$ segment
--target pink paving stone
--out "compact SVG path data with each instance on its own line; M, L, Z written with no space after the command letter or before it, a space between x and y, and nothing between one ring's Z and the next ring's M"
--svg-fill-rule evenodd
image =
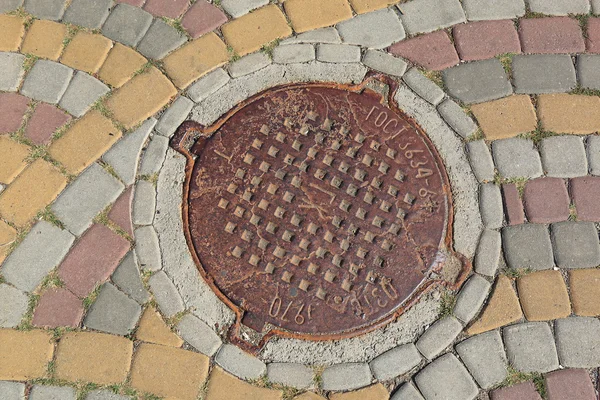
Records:
M51 328L62 327L78 327L83 317L84 309L82 301L66 289L60 288L55 289L50 289L43 293L34 314L32 322L34 326Z
M120 261L130 249L130 243L103 225L95 224L83 235L79 241L70 251L60 266L58 272L59 276L69 290L82 299L89 294L97 284L106 281L115 269Z
M204 0L198 0L195 4L191 6L182 19L182 25L193 38L196 38L217 28L227 21L227 16L218 8Z
M600 194L600 177L582 177L578 178L575 178L570 181L570 188L577 215L578 220L587 221L600 222L600 208L599 204Z
M495 390L491 393L490 400L542 400L541 396L536 392L535 385L531 382L525 382L513 386L499 389Z
M13 93L0 93L0 134L15 132L20 128L25 113L26 113L29 102L28 98L19 94Z
M502 187L505 209L509 226L510 225L516 225L525 223L525 218L523 205L517 186L514 184L503 184Z
M546 375L546 387L548 396L548 400L597 400L596 394L593 384L587 371L582 369L570 369L552 372Z
M162 16L174 19L178 18L187 8L189 4L189 0L147 0L144 9L152 14L156 16Z
M521 50L518 33L512 20L500 20L496 21L480 21L457 25L453 29L453 34L456 46L461 59L467 61L481 60L492 58L498 55L508 53L520 53Z
M25 136L37 145L46 144L50 142L53 134L56 130L70 121L71 117L63 111L52 105L45 103L39 103L36 107L32 115L27 124L25 132Z
M579 53L585 51L585 45L579 21L575 19L567 17L549 17L545 18L520 19L519 32L521 40L521 45L523 53L540 53L544 54L565 53Z
M109 219L116 224L133 237L133 227L131 219L132 190L132 189L132 186L128 187L115 202L113 206L108 215Z
M587 51L591 53L600 53L600 18L589 18L587 24L587 34L586 43Z
M129 4L133 6L140 7L142 6L145 0L116 0L116 3L124 3Z
M530 181L526 184L523 197L528 220L533 223L550 223L562 221L566 221L569 217L570 213L569 207L570 201L566 185L563 179L559 178L539 178Z
M459 61L458 55L447 33L442 30L434 32L396 43L389 48L389 52L395 55L403 57L411 61L428 69L435 70L442 70L450 67L456 65Z

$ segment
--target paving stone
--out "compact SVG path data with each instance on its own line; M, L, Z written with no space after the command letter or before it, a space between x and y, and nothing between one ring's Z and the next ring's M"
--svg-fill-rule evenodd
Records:
M493 140L509 138L536 130L538 122L534 107L529 96L523 95L515 95L504 98L479 104L472 105L471 109L487 139Z
M268 371L267 370L266 365L262 361L255 357L230 344L225 344L220 349L215 358L216 363L230 373L242 379L257 379Z
M478 126L468 114L455 102L450 99L447 99L437 106L437 110L448 125L463 138L467 138L476 133ZM491 162L491 155L489 159ZM438 89L442 89L438 87Z
M467 61L472 61L488 59L502 54L513 53L521 53L521 48L518 34L515 28L514 22L510 20L499 20L495 21L485 21L473 22L454 26L452 30L457 51L461 59ZM488 12L495 12L493 5L502 4L502 2L492 2L485 0L471 0L471 2L478 4L486 3L484 8ZM509 11L506 7L502 9ZM522 3L522 0L515 0Z
M484 140L480 140L467 143L467 149L472 169L478 181L482 182L494 180L495 172L494 165L492 157L488 147Z
M69 85L73 74L73 70L65 66L52 61L44 60L38 60L28 74L20 91L24 95L33 99L43 101L48 103L57 104Z
M487 229L498 229L503 226L504 218L504 213L502 201L502 198L499 187L493 183L488 183L480 185L480 194L479 198L480 210L483 222Z
M147 0L144 5L144 9L152 14L156 16L169 18L176 19L181 16L185 10L189 7L190 3L185 0L174 0L167 2L160 0Z
M492 147L493 156L496 167L501 176L505 178L517 178L521 177L534 178L541 176L543 172L540 157L532 141L528 139L518 138L510 138L493 142Z
M56 21L61 19L64 13L65 9L65 0L26 0L24 4L25 11L42 20L54 20Z
M454 355L447 354L440 357L427 366L416 375L415 380L416 384L423 395L427 399L442 399L449 398L459 400L472 400L477 396L478 392L477 386L466 369Z
M63 126L71 120L70 116L58 108L46 103L39 103L28 121L25 129L24 136L29 140L36 145L48 144L51 140L53 135L59 128Z
M108 214L108 219L114 223L126 233L133 238L133 225L131 220L132 210L132 200L133 186L128 186L112 205Z
M111 280L124 292L140 304L146 303L150 297L142 282L141 277L136 258L135 253L132 251L127 254L113 274Z
M478 61L460 65L446 70L443 73L444 81L449 94L466 103L480 103L504 97L512 94L512 86L508 80L502 64L496 59L489 59L491 60Z
M110 88L97 79L83 72L78 71L74 76L58 105L75 117L82 117L98 99L110 91Z
M214 367L208 380L207 396L207 400L243 400L250 399L273 400L280 400L282 397L282 392L279 390L274 390L261 388L236 378L225 372L220 367Z
M230 63L228 70L231 77L235 78L249 74L257 71L266 67L272 63L271 58L265 53L261 51L243 57L237 61ZM203 92L201 95L202 96L206 95ZM223 71L221 70L217 70L214 72ZM188 89L188 93L192 89Z
M600 330L600 322L597 318L581 317L571 317L555 321L555 326L556 344L561 365L568 368L597 368L600 364L600 336L597 335Z
M593 96L562 94L554 94L538 96L537 110L544 130L557 133L587 134L596 132L600 130L600 115L597 110L600 110L600 97Z
M5 222L3 220L0 224L0 263L2 263L6 258L8 254L11 249L11 245L17 237L17 231L12 227Z
M538 372L545 373L557 369L559 366L558 358L553 336L549 326L545 323L541 322L531 322L507 327L503 329L504 342L509 363L516 369L522 372Z
M586 45L588 53L600 53L600 45L599 41L600 37L600 18L594 17L590 17L587 24ZM600 4L594 6L594 14L600 14ZM593 0L593 2L597 3L597 0Z
M582 369L570 369L568 370L556 371L551 373L546 376L546 388L549 400L566 400L571 398L585 400L596 400L596 392L593 384L587 371Z
M482 277L478 275L473 275L465 284L461 290L457 298L456 304L453 311L454 315L465 323L469 322L476 316L488 295L491 287L490 283Z
M273 51L273 62L280 64L297 63L301 63L311 61L315 59L315 51L314 47L310 44L291 44L293 45L277 46Z
M216 70L206 75L189 87L187 91L188 96L195 102L198 103L209 97L226 84L230 79L229 75L222 69L216 69Z
M159 313L153 307L149 306L144 312L140 320L139 325L135 333L136 338L141 341L174 347L182 347L183 342L166 324Z
M0 123L0 134L5 133L9 133L16 132L21 127L23 119L28 107L30 100L26 97L16 93L0 93L0 111L3 115L3 119Z
M347 0L335 0L324 2L317 0L288 0L284 5L286 13L291 21L294 31L300 33L328 26L332 26L341 21L347 20L352 18L352 11Z
M141 269L156 271L162 268L162 263L157 233L152 226L145 226L135 230L136 243L135 247Z
M570 200L564 180L559 178L538 178L527 182L523 193L526 212L529 221L535 223L550 223L554 222L565 221L569 218L570 212L569 208Z
M162 166L169 144L169 139L163 136L158 135L154 135L150 141L147 147L142 160L139 172L139 175L152 175L159 172L159 171Z
M355 46L342 44L319 44L317 47L317 60L324 62L340 63L361 62L361 49L359 46Z
M340 44L342 41L338 32L335 28L331 27L323 28L317 29L296 35L283 40L280 43L280 45L296 44L301 43L323 43Z
M153 20L152 15L141 9L127 4L121 3L116 6L111 12L102 29L102 34L111 39L130 47L135 47L144 36Z
M372 375L368 364L364 363L341 363L326 368L322 374L322 390L341 391L346 391L353 390L370 385L372 380Z
M579 21L573 18L567 17L550 17L548 18L543 18L523 19L519 25L519 33L522 45L522 49L524 53L539 53L544 54L567 53L578 53L585 52L585 45Z
M403 80L415 93L433 105L437 105L443 98L445 94L441 88L425 76L415 68L411 68L408 72L403 75Z
M61 339L56 351L55 366L55 378L73 382L78 381L94 383L101 385L109 385L122 384L127 377L133 352L133 342L126 338L102 333L82 332L67 332Z
M193 38L197 38L216 29L226 22L227 22L227 17L220 9L204 0L201 0L194 3L185 14L182 20L182 25L185 29Z
M268 4L270 0L222 0L221 7L230 15L235 18L240 17L252 11L257 8L261 7Z
M455 48L448 35L444 30L440 30L396 43L389 48L389 52L397 56L400 56L429 70L442 70L458 64L460 60Z
M205 323L196 317L190 314L186 314L177 325L177 331L182 338L190 345L200 352L210 357L214 355L221 346L222 342L219 336Z
M553 0L549 1L545 0L527 0L529 7L532 12L550 15L586 14L590 13L590 3L586 0Z
M0 52L0 67L4 73L0 75L0 90L7 91L16 91L19 86L24 73L23 66L26 57L20 54Z
M24 19L18 16L6 15L0 15L0 28L4 34L0 40L0 51L12 51L16 52L21 44L24 34L25 34ZM2 8L0 4L0 13Z
M596 200L600 194L600 178L587 176L585 177L581 177L570 180L570 189L577 215L577 220L584 221L591 221L596 222L600 221L600 211L596 205Z
M21 51L25 54L32 54L36 56L53 60L57 60L62 52L63 46L63 42L67 34L67 29L65 25L56 22L44 20L35 20L31 25L23 42Z
M591 0L592 12L594 15L600 14L600 3L597 1L599 0Z
M528 321L543 321L554 320L560 318L565 318L571 314L571 308L567 288L560 271L556 270L537 271L523 276L517 280L517 286L522 307L525 315Z
M390 400L424 400L423 396L420 393L413 383L409 381L401 386L393 395Z
M576 64L578 77L580 85L584 88L597 90L600 89L600 55L590 55L582 54L578 55Z
M136 185L135 195L133 205L133 212L132 216L134 225L151 225L154 219L156 204L156 190L154 186L151 182L140 180Z
M31 152L31 148L28 146L10 138L9 136L4 135L0 137L0 183L8 184L14 180L18 175L27 165L27 160Z
M337 28L341 36L344 43L358 45L371 48L381 49L405 38L405 32L401 22L396 13L389 9L382 10L360 15L338 24ZM372 30L373 26L378 26L380 29Z
M405 72L408 64L403 60L387 53L378 50L368 49L365 53L362 62L370 68L393 76L401 77Z
M16 10L18 8L22 5L24 0L4 0L0 1L0 13L5 13Z
M168 276L163 271L159 271L149 279L149 283L150 289L154 295L161 313L166 317L169 318L180 312L184 311L185 307L182 299L175 286Z
M378 356L369 363L374 376L380 381L385 381L405 374L421 363L422 358L414 344L410 343L393 348Z
M513 83L515 87L515 93L536 94L563 92L568 92L577 86L575 69L570 55L535 54L537 55L518 55L514 57L512 63L513 79ZM545 71L541 75L540 71Z
M429 327L420 337L416 343L417 348L427 359L432 360L444 351L449 346L453 343L456 338L461 332L463 327L460 321L453 317L450 316L439 320Z
M130 397L116 394L109 390L94 390L89 392L85 398L85 400L130 400Z
M65 386L62 387L58 386L52 386L34 385L31 390L29 397L29 400L76 400L76 393L74 388Z
M3 283L0 286L0 328L15 328L21 321L28 308L29 298L26 294L15 288Z
M512 19L525 15L526 10L524 0L503 0L499 1L491 0L463 0L463 5L468 20L489 20Z
M267 376L270 382L300 389L307 389L314 386L314 373L313 369L302 364L288 363L271 363L267 365Z
M480 386L484 389L490 389L504 381L508 374L506 357L501 337L499 331L493 331L472 337L460 343L456 346L456 350L464 364Z
M156 130L159 134L170 137L175 133L177 129L187 118L194 104L193 102L186 97L181 96L180 95L164 113L156 126Z
M506 227L502 230L504 254L509 267L515 269L525 269L529 268L536 270L551 269L554 265L554 260L549 232L546 226L535 224L526 224Z
M49 289L42 294L40 298L37 306L33 315L32 324L38 327L44 327L52 329L59 327L67 327L78 328L84 313L84 309L82 301L66 289L58 288Z
M569 269L597 267L600 263L600 245L598 242L598 234L593 222L562 222L553 224L551 229L555 258L558 266Z
M582 269L580 270L573 270L569 271L569 282L571 298L574 314L581 316L588 316L592 317L600 315L600 305L597 300L600 293L600 269Z
M4 381L0 383L0 395L3 399L8 400L25 400L25 388L26 390L25 384L16 382L10 382Z
M525 221L525 216L523 202L520 194L516 184L512 183L513 184L503 184L502 187L505 209L506 217L508 225L514 225L523 224Z
M139 304L120 291L110 283L105 283L102 288L96 300L91 307L86 316L84 323L86 327L100 331L123 336L130 334L135 327L140 317L141 312L141 308Z
M356 391L344 393L335 393L330 396L330 400L361 400L365 399L376 400L389 400L389 394L387 389L380 382L371 386Z
M596 176L600 175L600 137L591 136L587 138L587 152L589 167L590 174Z
M91 29L99 29L108 17L110 9L114 2L110 0L72 0L64 15L63 22L69 23L85 27Z
M138 71L144 66L147 61L145 58L136 51L119 43L115 43L106 60L99 71L99 78L105 82L116 88L120 87L125 83Z
M169 53L180 46L187 41L187 37L175 28L160 19L155 19L138 46L138 51L145 56L151 59L159 60L166 56Z
M51 333L40 330L22 331L10 329L0 329L0 352L4 355L0 364L0 380L25 381L45 377L47 372L47 364L52 360L54 351L54 345L51 340Z
M514 385L514 386L502 388L494 390L491 394L491 400L542 400L541 396L539 395L533 382L529 381Z
M501 237L499 232L491 230L484 230L482 234L479 242L474 260L475 269L477 273L492 277L495 276L499 266L501 253Z
M465 22L465 16L460 2L455 0L416 0L406 3L402 3L397 6L401 12L401 18L407 32L411 35L430 32L443 28Z

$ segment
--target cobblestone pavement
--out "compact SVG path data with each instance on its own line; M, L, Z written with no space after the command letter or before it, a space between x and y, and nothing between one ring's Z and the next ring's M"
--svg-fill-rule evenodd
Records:
M599 0L245 0L0 0L0 400L250 399L533 400L598 400L600 356L600 206L600 16ZM247 354L228 340L227 331L236 317L200 277L184 239L181 212L185 159L169 147L169 139L186 119L209 126L237 104L270 87L293 82L317 81L358 84L373 71L387 74L399 83L394 102L420 125L436 147L448 171L454 204L453 249L471 261L474 269L458 291L437 288L386 327L355 338L326 342L274 339L258 355Z

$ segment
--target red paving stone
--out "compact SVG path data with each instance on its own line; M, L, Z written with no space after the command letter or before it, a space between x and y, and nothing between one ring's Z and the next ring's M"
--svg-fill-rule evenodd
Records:
M591 53L600 53L600 18L589 18L587 24L587 34L586 43L587 51Z
M23 118L28 106L29 102L28 98L19 94L13 93L0 93L0 134L15 132L20 128Z
M562 53L579 53L585 51L585 45L580 25L578 20L567 17L550 17L544 18L521 19L519 26L519 33L522 45L522 51L525 53L541 53L545 54Z
M546 375L546 385L548 400L597 400L596 394L593 384L587 371L582 369L570 369L552 372Z
M116 0L116 3L124 3L129 4L133 6L140 7L143 5L145 0Z
M389 48L389 52L395 55L403 57L417 64L429 69L436 70L443 70L459 63L458 55L448 35L445 31L441 30L435 32L423 35L394 44Z
M600 222L600 207L598 207L598 199L600 199L600 177L581 177L579 178L575 178L570 181L570 189L577 214L578 220Z
M495 390L491 393L490 400L542 400L541 396L536 392L535 385L531 382L525 382L511 387L503 388Z
M32 141L35 145L48 144L51 140L52 136L55 131L70 121L71 117L63 111L52 105L45 103L39 103L36 107L32 115L27 124L25 132L25 137Z
M113 206L108 215L109 219L120 227L131 236L133 237L133 227L131 219L131 210L133 186L129 186L121 195L115 202Z
M523 204L521 199L520 194L515 184L503 184L502 188L506 213L509 225L516 225L525 223L525 218Z
M32 322L34 326L51 328L62 327L78 327L83 317L84 309L82 301L66 289L59 288L55 289L50 289L43 293L36 309L34 313Z
M559 178L538 178L528 182L525 187L523 199L528 220L533 223L550 223L562 221L566 221L569 217L570 213L569 208L570 201L566 185L563 179Z
M162 16L170 18L175 19L182 15L187 8L189 4L189 0L147 0L144 6L145 10L156 16Z
M512 20L499 20L497 21L480 21L457 25L453 29L453 35L455 40L455 44L461 59L466 61L470 61L488 59L501 54L510 53L521 53L521 48L518 33Z
M60 279L65 283L66 287L82 299L89 294L97 284L106 281L118 265L120 261L130 249L130 243L103 225L95 224L83 235L79 241L70 251L60 266L58 271Z
M217 28L227 21L227 16L218 8L209 3L204 0L199 0L187 11L182 20L182 25L193 38L196 38Z

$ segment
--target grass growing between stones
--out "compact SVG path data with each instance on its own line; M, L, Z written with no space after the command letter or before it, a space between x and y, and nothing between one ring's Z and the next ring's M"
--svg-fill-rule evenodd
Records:
M152 183L155 188L157 187L157 186L159 175L158 173L153 173L155 174L147 175L142 175L138 178L141 180L144 180L149 182Z
M22 319L20 324L16 328L17 330L26 331L32 330L33 326L32 322L34 311L38 304L40 299L40 296L36 294L32 294L29 298L28 308Z
M578 217L575 204L570 204L569 207L569 216L568 220L571 221L577 221L578 219Z
M507 369L508 371L508 375L505 379L498 387L508 387L513 386L520 383L531 381L533 382L538 392L543 399L547 399L547 396L544 378L541 373L527 373L519 371L514 367L509 365Z
M439 318L447 317L452 315L456 302L456 296L453 292L449 291L445 291L441 293L439 311Z
M478 128L477 131L466 138L466 142L471 142L479 140L484 140L485 138L485 136L481 128Z
M558 135L557 133L545 130L542 126L542 122L538 120L538 124L535 130L530 132L518 135L517 137L520 138L532 140L536 146L545 138Z
M83 299L83 303L84 311L87 312L96 300L100 292L102 286L101 285L97 285L94 289L88 296Z
M425 70L427 69L418 68L418 69L421 73L423 75L427 78L446 91L446 88L443 80L443 76L441 71Z
M512 66L512 62L515 55L515 53L506 53L496 56L496 57L501 63L509 79L512 79L513 73Z
M280 45L281 39L276 39L269 43L262 46L261 51L268 55L268 56L272 61L273 57L273 52L276 47Z
M600 90L594 89L585 88L581 87L582 86L578 84L576 88L572 90L569 94L579 95L592 96L596 96L600 97Z
M110 204L93 219L93 223L100 224L104 225L115 233L127 240L133 245L134 239L127 232L108 218L108 215L114 204Z
M235 51L232 46L227 46L227 50L229 54L229 62L233 62L237 61L241 58Z
M37 216L36 214L36 219L45 221L63 230L66 229L64 225L54 213L51 209L49 205L46 208L38 212Z
M498 186L505 184L514 184L521 198L523 197L525 187L529 179L525 177L504 178L497 172L496 172L493 183Z
M504 275L512 279L517 279L522 277L533 272L534 271L530 268L505 268L503 271Z
M248 380L248 383L258 387L273 390L277 390L282 391L282 400L291 400L305 391L284 385L279 384L271 382L265 374L259 378Z
M63 288L65 285L63 281L60 278L57 271L57 268L55 268L45 277L40 286L39 292L40 292L46 289L55 288Z

